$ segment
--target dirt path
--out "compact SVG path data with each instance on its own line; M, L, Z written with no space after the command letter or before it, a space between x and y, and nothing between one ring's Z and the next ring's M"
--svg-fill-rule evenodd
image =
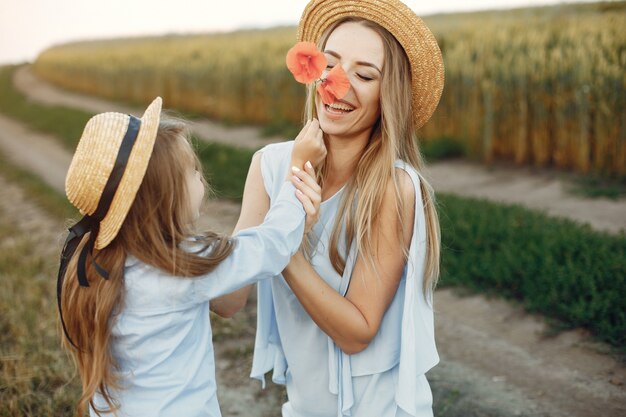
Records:
M612 200L608 198L585 198L575 195L567 190L573 185L563 178L565 174L550 170L541 170L525 167L516 167L499 164L489 168L461 160L451 160L429 165L425 174L432 179L432 184L437 192L446 192L469 197L483 198L491 201L518 204L531 208L541 210L550 215L568 218L580 222L589 224L593 229L614 233L622 230L626 231L626 199Z
M561 333L554 337L546 336L549 332L543 318L529 315L513 304L480 296L462 297L447 289L437 291L435 308L437 312L436 331L442 361L429 375L435 395L438 416L585 416L626 416L626 366L611 355L608 346L592 342L588 334L579 330ZM215 344L218 357L218 379L222 388L220 395L225 416L255 416L262 417L276 415L282 392L276 388L267 393L258 391L258 384L247 379L249 355L253 340L248 330L239 337ZM52 171L65 172L70 156L47 157L57 152L49 140L4 117L0 117L0 147L16 162L33 170L61 190L59 180L52 181ZM213 202L202 222L222 231L231 231L238 214L239 206L226 202ZM11 193L13 188L0 180L0 202L19 208L12 211L0 210L0 215L18 215L29 211L31 218L46 217L27 210ZM44 159L29 159L20 153L32 153L36 146L47 146ZM232 323L254 323L252 306ZM435 177L457 176L458 164L450 163L456 171L440 172L433 175L435 187L440 188ZM517 175L512 171L506 180L507 187L521 192L516 183ZM454 183L461 194L468 186L457 178ZM485 190L490 183L489 176L478 177ZM461 170L463 179L473 174ZM435 172L441 164L430 169ZM497 196L495 184L492 193Z
M96 113L111 111L133 114L139 116L143 113L143 109L132 107L108 100L60 89L36 77L31 66L24 66L17 70L14 79L14 83L18 90L31 100L46 104L66 106ZM209 141L217 142L233 146L258 149L268 143L280 141L285 139L278 137L264 137L260 135L258 127L227 127L206 119L190 121L192 131L198 138Z
M57 257L62 244L62 236L64 225L64 221L50 216L47 212L30 201L27 194L18 186L8 181L0 174L0 217L10 220L7 223L14 226L22 233L26 235L39 237L37 242L42 242L40 247L33 248L32 253L36 252L44 255Z
M483 198L504 203L517 203L536 209L545 210L548 214L567 217L577 221L590 224L595 229L614 233L626 229L626 199L615 201L605 198L587 199L571 194L567 190L570 185L558 173L531 169L500 166L489 168L465 161L447 161L432 164L426 172L436 191L453 193L466 196ZM25 95L33 100L48 104L58 104L98 112L115 110L140 115L141 110L130 108L113 102L60 89L37 78L34 74L30 66L24 66L17 71L14 81L17 88ZM267 143L282 140L281 138L262 138L254 127L227 128L217 123L204 119L192 122L192 128L198 137L222 143L256 149Z
M17 165L22 167L34 173L55 189L63 193L66 173L71 161L71 155L60 145L58 140L49 135L37 133L20 123L0 114L0 151Z
M468 398L473 391L483 404L492 404L497 408L509 410L508 415L550 416L554 417L595 416L626 416L626 368L623 362L610 355L608 347L600 343L593 342L586 331L579 329L552 335L545 319L540 316L527 314L521 307L500 299L491 299L478 295L464 297L456 295L452 289L438 290L435 296L436 324L436 334L443 364L431 372L438 380L440 375L444 383L448 384L451 376L461 381L471 375L466 384L467 391L459 390ZM494 390L503 392L503 395L491 395Z

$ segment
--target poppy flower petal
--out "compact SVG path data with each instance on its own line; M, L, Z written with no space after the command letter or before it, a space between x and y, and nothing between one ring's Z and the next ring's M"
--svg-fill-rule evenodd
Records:
M288 68L298 82L306 84L311 82L319 78L327 64L324 54L319 51L314 43L310 42L299 42L288 51L286 58L286 64Z
M329 87L337 99L342 99L348 92L350 88L350 83L346 73L340 65L335 65L328 74L325 81L329 84Z
M324 82L321 83L317 85L317 91L320 95L323 103L326 104L332 104L336 99L335 95L332 92L328 87L328 85Z

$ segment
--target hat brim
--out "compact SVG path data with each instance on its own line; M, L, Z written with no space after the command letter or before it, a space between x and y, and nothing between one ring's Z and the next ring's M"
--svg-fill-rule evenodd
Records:
M141 125L119 186L113 198L109 211L100 223L100 229L95 244L95 249L101 249L107 246L117 235L133 203L138 190L144 178L154 145L159 125L162 105L162 99L158 96L148 107L141 118Z
M411 72L412 101L414 126L417 130L428 121L436 109L442 94L444 83L444 67L442 54L435 37L423 21L413 11L400 1L391 0L313 0L306 6L301 18L298 29L298 41L307 41L317 43L325 30L338 21L350 17L358 17L375 22L390 32L398 41L405 51L410 62Z

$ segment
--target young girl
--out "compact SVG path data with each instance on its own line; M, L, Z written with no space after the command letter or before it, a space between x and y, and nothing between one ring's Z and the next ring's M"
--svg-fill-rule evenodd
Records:
M198 215L205 188L199 164L180 122L160 119L161 99L157 97L141 119L118 113L99 114L89 121L80 140L66 179L66 190L69 200L86 216L71 228L62 253L58 284L59 309L64 332L63 344L72 353L83 384L76 414L82 416L89 405L91 415L144 416L220 416L216 393L214 361L209 314L209 300L259 280L279 274L300 246L303 234L315 220L316 204L320 198L311 165L307 162L305 170L295 170L298 179L289 175L262 225L242 231L232 238L210 233L192 239L191 224ZM303 133L295 143L291 158L292 166L303 166L305 161L322 159L326 151L320 136Z

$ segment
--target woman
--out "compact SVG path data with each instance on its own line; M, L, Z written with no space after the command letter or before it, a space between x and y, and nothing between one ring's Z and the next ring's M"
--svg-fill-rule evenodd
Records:
M299 40L316 42L328 59L329 68L341 64L351 82L350 92L341 100L327 106L316 96L315 109L328 153L317 175L322 189L320 216L303 250L294 256L280 278L258 286L258 322L252 376L264 381L264 374L273 368L273 382L286 384L289 401L283 405L282 417L367 417L432 416L432 397L425 373L438 362L433 330L432 291L439 273L439 227L432 189L420 174L423 164L415 139L415 131L429 119L438 103L443 86L443 67L441 54L434 37L421 20L401 2L393 0L314 0L307 5L298 28ZM289 169L290 142L269 145L254 156L248 176L238 228L260 223ZM232 297L215 308L228 316L239 307ZM312 179L306 183L312 191L318 186ZM245 301L245 290L233 296ZM316 120L304 129L318 129Z

